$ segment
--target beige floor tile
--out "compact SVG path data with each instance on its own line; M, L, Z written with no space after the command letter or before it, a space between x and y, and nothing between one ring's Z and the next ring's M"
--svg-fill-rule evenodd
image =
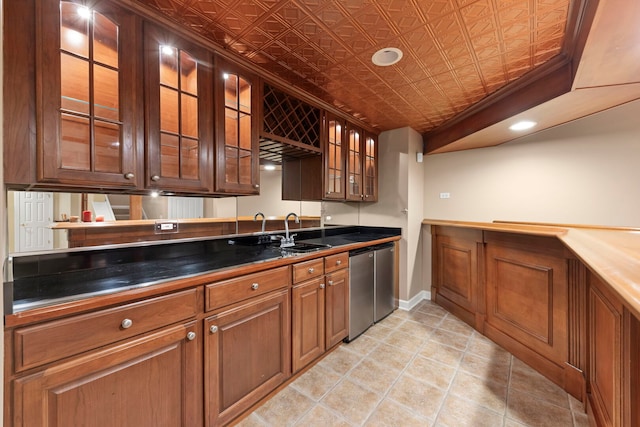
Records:
M508 384L511 366L510 359L506 359L499 357L496 359L487 359L476 355L472 353L465 353L460 364L460 369L475 376L487 379L504 385Z
M366 331L364 332L364 336L382 341L390 335L394 330L394 329L389 328L379 323L372 326Z
M504 426L507 427L529 427L524 424L520 423L510 419L507 418L506 417Z
M425 301L416 307L416 311L418 311L429 314L437 316L443 317L449 314L445 309L438 305L430 301Z
M407 320L397 327L394 331L400 332L418 337L424 340L424 339L428 338L430 334L434 331L433 327L411 320Z
M381 325L390 328L394 329L395 328L401 324L407 319L405 318L399 317L392 314L391 314L378 323Z
M568 395L569 402L570 406L570 409L575 412L586 412L584 403L570 395Z
M358 425L362 425L376 407L381 399L381 396L357 384L349 379L345 379L340 383L323 398L322 403L329 408L350 422Z
M456 369L450 366L445 365L430 359L425 358L421 356L417 356L410 363L404 373L415 379L428 383L445 390L448 389L456 373Z
M379 344L380 346L380 341L365 335L361 335L349 343L345 343L341 346L355 353L365 356L375 349Z
M367 358L360 363L348 374L348 378L361 385L381 395L385 393L397 379L400 375L401 371L379 363Z
M410 361L414 354L403 349L386 344L382 344L375 349L375 350L371 352L367 358L396 370L402 370Z
M440 325L444 317L442 316L436 316L426 313L419 311L414 312L410 312L408 319L409 320L434 328Z
M439 362L452 367L457 367L462 359L464 352L461 350L448 346L436 341L428 340L419 351L419 355Z
M332 370L337 373L343 375L347 373L352 368L364 357L344 348L344 346L340 346L330 354L318 363L321 365Z
M441 322L438 326L439 329L442 329L462 335L470 336L474 333L474 329L466 323L461 320L456 318L452 315L447 315Z
M262 406L256 410L256 414L269 425L274 426L290 426L305 413L313 407L315 402L306 396L291 387L286 387Z
M425 337L420 335L415 335L404 333L399 331L395 331L386 338L384 342L389 345L396 346L405 350L415 353L422 345L425 340Z
M454 379L449 392L451 394L476 403L497 413L504 414L506 409L507 389L506 385L497 383L471 375L463 371L458 371Z
M378 406L376 410L369 418L365 425L368 427L429 427L433 425L432 421L419 416L415 414L408 409L389 399L384 399Z
M469 337L467 336L457 334L440 329L436 329L431 335L431 339L433 340L460 350L466 350L469 341Z
M503 422L503 415L492 411L482 406L455 396L448 396L445 401L438 415L436 422L436 426L449 427L492 427L501 426Z
M568 409L570 408L567 393L558 386L542 375L525 364L525 363L514 357L513 360L509 385L511 389L523 391L536 397L547 401L554 404Z
M290 386L303 393L317 402L344 377L341 375L326 367L321 364L317 364L294 381Z
M481 357L494 360L507 360L511 358L511 354L489 339L481 335L477 332L474 332L469 341L467 351Z
M583 412L574 412L572 413L573 417L573 426L576 427L590 427L589 419L587 414Z
M510 389L509 392L507 408L507 417L531 427L548 427L552 426L559 427L571 427L573 423L572 413L568 410L532 396L528 393Z
M330 410L321 405L317 405L295 424L296 426L305 427L351 427L352 425Z
M234 427L267 427L269 426L265 421L261 420L259 416L254 412L247 417L235 424Z
M414 379L404 374L394 385L390 391L388 397L408 408L420 416L434 420L444 399L446 392L436 387Z

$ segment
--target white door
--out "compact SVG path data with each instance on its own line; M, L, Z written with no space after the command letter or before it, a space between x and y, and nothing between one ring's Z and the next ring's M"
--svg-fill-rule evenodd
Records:
M53 249L53 230L49 227L53 221L53 193L31 192L16 192L14 197L16 214L15 251L20 252L47 250Z

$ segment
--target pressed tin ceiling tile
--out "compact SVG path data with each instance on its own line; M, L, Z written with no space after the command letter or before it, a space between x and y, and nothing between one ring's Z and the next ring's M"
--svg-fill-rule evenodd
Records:
M253 63L331 104L384 130L409 125L421 133L429 130L561 52L570 0L132 0L148 5L223 47L235 51ZM370 62L371 54L383 47L400 47L404 53L403 60L391 67L376 67Z

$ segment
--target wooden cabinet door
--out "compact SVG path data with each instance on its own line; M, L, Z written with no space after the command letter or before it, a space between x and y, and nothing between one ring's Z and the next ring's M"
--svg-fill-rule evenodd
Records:
M378 199L378 136L368 132L364 132L364 136L362 153L363 167L363 201L368 202L376 202Z
M590 274L589 275L588 318L589 368L589 397L598 425L607 426L616 426L623 425L621 420L623 399L621 382L622 374L622 305L597 278Z
M76 2L38 0L39 11L36 32L40 48L36 51L37 106L37 181L88 188L128 189L138 187L141 182L138 165L137 142L142 123L136 119L136 95L138 91L137 54L139 48L135 16L107 1L95 2L88 8Z
M346 145L345 134L346 121L342 119L327 113L324 120L324 134L325 160L324 199L331 200L345 200L345 147Z
M184 40L172 33L150 24L145 24L145 101L146 123L146 171L145 183L146 187L166 191L200 192L205 193L212 191L212 155L213 132L212 56L206 50Z
M209 425L224 425L240 414L285 381L290 375L291 365L289 292L286 288L261 296L236 305L210 317L205 320L205 402L207 402L206 415Z
M216 192L236 194L259 194L259 142L258 138L260 113L260 104L261 92L257 77L247 71L229 63L221 58L216 58L215 86L214 90L216 98L216 124L217 130L215 164L215 188Z
M13 384L13 425L27 427L57 427L80 426L89 427L120 426L124 427L195 426L202 425L201 350L198 329L195 322L187 325L176 326L97 351L16 380Z
M325 285L323 276L303 283L294 287L292 291L292 369L294 373L324 353L325 349Z
M328 349L334 346L348 336L349 326L349 269L343 269L326 275L326 337L326 348Z
M363 142L364 136L362 130L347 122L346 131L346 175L347 179L346 186L346 199L353 201L362 201L364 197L363 186Z

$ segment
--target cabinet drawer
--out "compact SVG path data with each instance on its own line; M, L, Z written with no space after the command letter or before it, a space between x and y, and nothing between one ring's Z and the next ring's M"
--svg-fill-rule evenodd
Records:
M289 273L289 266L283 267L243 276L212 284L206 286L206 312L256 296L261 295L276 289L289 286L290 282Z
M348 252L344 252L339 254L331 255L324 258L324 263L325 273L328 273L348 267L349 256Z
M80 353L196 316L201 306L198 302L198 289L192 289L134 303L37 325L15 329L15 368L17 372Z
M293 279L294 283L298 283L309 279L321 276L324 274L324 262L322 258L312 260L295 264L293 266Z

